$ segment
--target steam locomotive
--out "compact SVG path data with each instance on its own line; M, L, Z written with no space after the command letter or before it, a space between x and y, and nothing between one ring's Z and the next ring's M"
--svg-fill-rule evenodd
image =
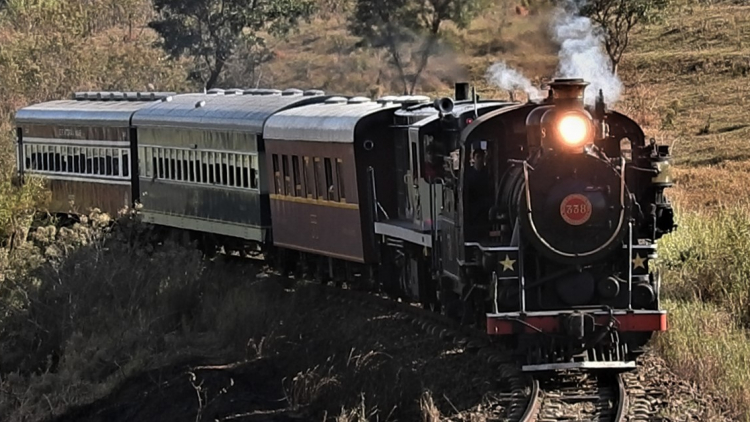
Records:
M523 103L479 99L464 82L457 84L454 97L435 100L420 96L369 98L333 96L314 90L214 90L200 94L148 93L76 93L73 99L32 105L17 111L17 164L21 178L36 174L48 179L52 193L51 211L68 215L82 213L93 206L114 215L121 207L136 207L144 221L189 236L206 251L263 256L278 268L328 281L378 289L479 327L513 345L525 358L524 371L578 368L633 368L635 358L654 332L667 330L666 313L659 304L660 276L654 265L658 239L675 228L672 210L663 190L671 186L669 148L648 141L634 120L606 108L601 92L593 108L584 104L585 81L574 79L552 81L547 99Z

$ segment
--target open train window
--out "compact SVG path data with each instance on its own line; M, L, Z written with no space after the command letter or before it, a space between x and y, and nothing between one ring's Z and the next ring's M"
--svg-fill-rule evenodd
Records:
M258 180L258 157L254 155L251 158L250 181L250 187L254 189L258 189L259 185Z
M207 167L209 183L214 185L217 181L217 172L215 164L215 152L207 152Z
M247 188L249 187L250 175L251 168L250 157L246 155L242 155L242 172L241 176L242 180L242 187Z
M281 177L280 173L278 155L273 153L272 159L274 176L274 188L276 194L281 194Z
M306 156L303 159L303 167L302 169L305 188L305 196L311 199L315 197L315 186L311 179L311 172L312 174L311 166L310 157Z
M188 165L189 181L191 182L195 182L196 180L196 155L195 151L188 151L188 159L189 163Z
M190 151L181 150L182 158L182 173L184 181L191 181L191 174L190 170L192 169L192 162L190 159Z
M246 177L242 177L247 174L246 168L244 160L244 156L236 154L234 156L234 164L235 186L238 187L246 187Z
M326 198L331 201L336 201L336 193L333 179L333 175L331 162L331 158L325 158L324 161L325 165L326 187Z
M235 154L228 154L227 162L228 174L228 181L225 181L225 184L232 187L236 186L236 171L235 158Z
M316 190L316 195L317 199L325 200L325 190L324 181L321 175L322 171L321 166L321 161L319 157L314 157L314 175Z
M294 196L302 197L302 188L299 171L299 156L292 156L292 170L293 178Z
M346 197L344 181L343 167L343 163L342 159L336 159L336 177L339 197L341 202L346 202Z
M173 178L179 181L183 180L183 170L181 152L183 151L177 150L170 150L170 154L173 158L173 162L175 163L175 173L173 173Z
M228 180L229 171L228 154L226 153L220 153L221 161L220 160L221 170L221 179L220 183L224 185L229 185L229 178Z
M284 194L289 196L293 195L293 191L291 185L291 179L289 165L289 157L286 155L282 155L283 178L284 190Z
M176 161L174 151L175 150L169 149L167 151L169 163L169 179L175 180L176 178Z

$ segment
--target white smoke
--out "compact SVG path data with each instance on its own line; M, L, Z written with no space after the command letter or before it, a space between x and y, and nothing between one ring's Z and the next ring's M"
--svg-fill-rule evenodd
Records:
M486 72L486 77L489 82L504 90L512 91L513 90L521 90L525 92L531 100L542 99L543 93L531 83L531 81L516 70L507 66L505 62L499 62L492 65Z
M585 92L585 102L593 105L601 88L606 103L611 106L619 99L622 89L622 83L617 75L613 74L608 56L603 52L603 36L600 30L594 26L589 18L578 16L579 8L574 0L567 0L563 6L557 9L552 22L553 39L561 45L558 55L559 63L556 76L562 78L582 78L589 83Z
M610 107L619 100L623 86L618 76L612 73L610 61L603 49L603 33L586 17L579 16L579 5L588 0L564 0L563 5L557 8L553 17L551 27L553 39L561 46L558 54L559 62L555 78L581 78L589 83L585 92L585 103L592 106L602 89L605 101ZM503 62L494 63L488 70L486 76L489 82L505 90L524 90L532 101L544 98L544 93L532 84L530 80L516 70L509 67Z

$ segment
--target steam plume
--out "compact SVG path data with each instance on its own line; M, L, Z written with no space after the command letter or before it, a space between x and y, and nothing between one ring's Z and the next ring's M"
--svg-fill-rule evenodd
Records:
M505 62L499 62L492 65L486 72L486 77L489 82L505 90L523 90L529 97L529 99L539 99L543 97L542 92L531 83L531 81L516 70L507 66Z
M564 0L562 5L555 10L551 25L552 37L561 46L558 54L559 62L555 78L582 78L589 83L585 92L585 103L593 105L601 88L605 101L610 107L619 100L622 89L622 83L617 75L613 74L608 56L603 52L603 33L586 17L579 16L579 6L588 0ZM509 67L503 62L497 62L489 68L486 75L488 81L504 90L524 90L532 100L541 99L545 94L538 89L525 77L516 70Z
M585 100L587 104L593 104L600 89L603 91L605 101L608 105L612 105L619 99L623 85L617 75L613 75L609 59L602 49L603 41L601 31L593 25L590 19L578 15L579 10L576 0L566 0L564 5L556 10L552 23L553 39L561 45L558 55L559 61L557 72L557 77L566 78L582 78L590 84L585 91Z

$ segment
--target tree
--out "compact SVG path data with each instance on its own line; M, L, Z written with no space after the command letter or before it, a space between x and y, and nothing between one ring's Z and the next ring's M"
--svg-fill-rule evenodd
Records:
M604 40L604 47L611 61L613 74L617 74L617 69L623 54L628 47L630 34L633 28L638 25L651 22L659 18L659 12L666 9L671 0L578 0L581 5L578 13L589 18L602 29Z
M154 0L154 6L160 18L149 23L150 27L160 34L162 38L161 46L175 58L185 55L195 58L198 68L195 73L195 77L202 79L205 87L209 89L215 86L227 62L231 58L241 41L265 50L265 40L259 33L264 32L277 36L285 36L302 19L306 19L313 13L314 5L313 0Z
M466 28L483 2L479 0L356 0L355 9L348 28L353 34L362 38L363 43L373 47L385 49L389 54L393 65L398 72L405 93L413 93L426 66L430 57L436 52L441 38L441 25L447 21L452 21L458 28ZM410 63L414 69L412 74L407 74Z

